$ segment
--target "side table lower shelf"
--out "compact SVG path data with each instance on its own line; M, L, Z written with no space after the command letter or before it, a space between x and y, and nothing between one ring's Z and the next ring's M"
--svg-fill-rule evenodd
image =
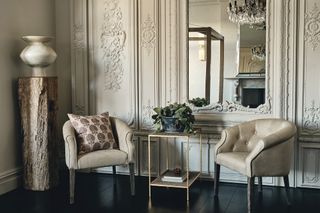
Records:
M190 187L200 175L202 170L202 142L201 137L202 139L201 133L198 132L194 133L169 132L155 132L148 135L148 156L149 190L149 198L151 201L151 188L152 186L157 187L165 187L178 188L182 188L187 190L187 201L189 201L189 189ZM160 175L160 166L158 169L158 177L151 181L151 158L150 141L152 137L163 138L167 138L167 144L166 142L167 151L167 155L168 157L168 139L171 138L184 138L186 141L187 146L186 149L186 167L185 171L188 176L187 177L183 182L179 182L173 181L171 182L167 181L163 181L162 178L166 176ZM190 141L190 137L194 136L195 135L199 135L200 154L199 156L200 160L200 164L199 166L200 170L199 172L195 171L190 171L189 168L189 159ZM167 157L166 167L166 170L170 169L169 168L168 163L169 161ZM182 179L186 178L184 177L186 176L182 175ZM167 176L170 180L170 175ZM160 164L160 157L159 159L159 166ZM175 177L175 174L174 176L171 177Z
M189 172L189 178L188 182L186 179L185 181L180 183L181 182L175 182L163 181L161 180L162 176L160 176L153 180L150 185L152 186L163 187L180 188L189 188L193 183L200 175L200 172Z

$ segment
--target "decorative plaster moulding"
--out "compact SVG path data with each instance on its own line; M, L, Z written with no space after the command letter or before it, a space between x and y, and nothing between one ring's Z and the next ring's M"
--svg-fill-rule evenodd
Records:
M313 100L310 106L306 106L304 109L304 113L302 130L302 134L305 135L320 135L320 103L317 107L316 105L314 100Z
M151 118L154 113L153 108L155 107L151 106L151 102L149 98L148 103L148 104L143 106L142 109L142 124L144 128L149 129L153 129L153 122L152 118Z
M271 101L270 97L266 99L266 103L258 106L257 108L251 108L247 107L231 102L217 103L208 105L204 107L199 107L191 106L191 108L194 112L198 113L207 112L207 113L214 112L218 112L216 113L223 112L228 112L230 113L235 112L239 113L240 112L244 113L269 114L271 113Z
M123 61L123 53L126 40L126 33L123 28L122 17L123 17L121 9L119 6L119 0L106 0L104 3L104 21L102 27L101 25L102 30L101 37L100 36L101 47L104 53L102 59L104 62L104 68L105 90L111 90L115 91L120 90L122 85L124 72Z
M305 13L305 41L311 45L313 51L315 51L320 45L320 10L317 4L318 3L314 3L314 7L310 10Z
M149 56L150 54L152 49L154 49L156 38L156 33L155 24L153 20L152 19L150 14L149 13L147 17L142 24L141 29L141 45L147 50L148 54Z

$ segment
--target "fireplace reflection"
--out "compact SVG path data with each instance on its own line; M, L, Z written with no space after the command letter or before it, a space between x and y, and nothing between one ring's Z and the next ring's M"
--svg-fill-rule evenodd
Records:
M256 75L249 74L251 75L238 75L234 78L228 78L228 80L233 80L234 82L234 91L233 95L235 103L240 104L246 107L252 108L256 108L260 105L264 104L265 102L265 76L260 74Z
M255 108L262 104L264 104L265 100L265 89L263 88L242 88L242 94L241 103L243 106L247 106L250 108Z

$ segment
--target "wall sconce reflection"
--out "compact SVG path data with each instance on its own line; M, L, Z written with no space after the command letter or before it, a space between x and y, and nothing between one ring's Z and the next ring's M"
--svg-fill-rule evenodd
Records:
M200 62L201 61L206 61L206 56L207 58L206 51L206 42L204 41L199 41L199 51L198 53Z

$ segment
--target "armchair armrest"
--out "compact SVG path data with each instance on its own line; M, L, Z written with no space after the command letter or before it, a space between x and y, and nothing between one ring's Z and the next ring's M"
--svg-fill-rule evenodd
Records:
M119 149L122 151L126 152L128 155L128 163L134 162L134 150L135 148L133 142L133 132L132 130L126 123L119 119L114 117L110 117L110 119L117 135L119 144Z
M65 143L65 157L66 163L69 169L77 169L77 146L74 128L73 128L71 123L70 121L66 121L63 127L63 135Z
M293 141L293 137L294 137L296 133L296 129L295 125L291 124L291 125L286 127L282 129L277 132L267 136L259 140L254 148L247 157L246 160L246 164L251 166L251 162L255 159L262 153L271 148L281 144L284 143L289 143ZM248 167L248 171L246 172L250 173L251 171L250 167Z
M296 129L295 125L291 124L291 125L284 128L277 132L267 136L268 137L263 138L262 140L264 148L265 149L267 149L279 144L290 139L290 138L294 137L296 133Z
M253 159L262 151L270 148L287 141L296 135L296 128L294 125L290 125L278 131L263 138L258 141L255 147L251 152L247 158L248 160Z
M232 150L232 149L236 142L238 137L239 137L239 130L238 126L232 126L234 127L230 127L222 131L221 136L221 138L217 145L215 147L215 153L216 155L220 153L233 151Z

